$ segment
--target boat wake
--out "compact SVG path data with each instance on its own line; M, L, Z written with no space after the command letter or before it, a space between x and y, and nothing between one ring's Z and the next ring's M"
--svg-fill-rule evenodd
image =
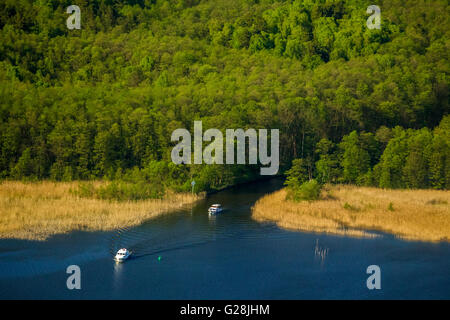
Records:
M148 233L137 231L132 228L120 228L113 237L110 248L110 253L113 257L119 248L126 248L133 253L130 258L137 258L149 255L152 255L173 250L191 247L208 243L214 240L209 237L199 236L194 237L190 236L187 238L180 235L176 237L164 237L158 236Z
M285 234L285 233L275 231L279 228L272 224L264 224L256 223L252 220L248 218L241 219L235 216L222 215L219 217L207 217L201 221L190 219L186 214L182 215L177 219L162 217L152 220L152 222L136 227L127 227L118 229L113 235L111 239L110 252L111 256L115 255L118 249L122 248L126 248L132 252L131 258L136 258L149 255L207 244L219 240L224 240L228 238L251 239L256 239L270 235Z

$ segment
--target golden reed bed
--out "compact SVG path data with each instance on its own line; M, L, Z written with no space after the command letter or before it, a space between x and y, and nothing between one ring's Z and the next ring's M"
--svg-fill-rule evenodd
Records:
M274 221L281 227L298 230L366 237L374 236L364 230L377 230L394 234L404 239L428 241L450 241L450 191L424 190L391 190L343 185L326 186L323 196L324 200L296 202L286 200L286 188L268 195L256 202L252 209L252 217L258 221Z
M120 227L136 225L141 223L145 220L195 202L203 196L188 194L170 194L161 200L156 199L136 201L121 202L93 199L80 198L69 191L77 188L78 183L48 182L28 183L4 181L0 185L0 238L10 238L43 240L54 234L64 233L76 230L112 230ZM94 184L98 185L104 182L96 182Z

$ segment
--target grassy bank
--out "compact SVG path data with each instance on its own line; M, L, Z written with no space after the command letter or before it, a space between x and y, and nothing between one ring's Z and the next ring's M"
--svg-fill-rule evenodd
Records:
M252 217L259 221L274 221L281 227L307 231L358 236L368 236L367 232L360 230L378 230L396 235L406 239L428 241L450 241L450 191L422 190L389 190L373 188L337 185L339 186L327 186L323 192L321 200L296 202L286 200L286 188L259 199L252 209Z
M116 201L82 198L72 191L78 189L78 182L52 182L26 183L5 181L0 184L0 238L11 238L43 240L54 234L64 233L75 230L112 230L120 227L136 225L141 223L145 220L154 217L185 205L191 204L203 196L186 193L168 193L161 199L154 199L134 201ZM106 185L106 182L93 182L96 187Z

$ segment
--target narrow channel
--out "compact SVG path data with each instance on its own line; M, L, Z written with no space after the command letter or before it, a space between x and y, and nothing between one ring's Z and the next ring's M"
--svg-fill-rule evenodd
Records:
M282 187L282 180L274 179L239 186L211 195L190 209L181 210L150 220L139 226L108 232L78 232L56 236L44 242L16 240L0 240L0 299L43 299L297 299L391 299L450 298L450 279L447 274L450 269L450 245L446 243L434 243L406 241L387 235L372 239L365 239L283 230L273 224L255 222L251 217L251 208L257 199ZM366 285L368 265L380 265L382 276L382 290L368 290ZM66 267L74 264L80 266L82 290L68 290ZM112 259L113 253L120 247L131 248L134 258L118 265ZM214 218L208 216L207 209L212 203L220 203L226 210Z

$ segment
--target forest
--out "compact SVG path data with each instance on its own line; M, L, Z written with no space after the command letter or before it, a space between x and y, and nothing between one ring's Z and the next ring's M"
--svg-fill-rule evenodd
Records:
M216 190L260 177L258 165L174 165L169 154L175 143L170 141L171 133L179 127L192 131L194 120L202 120L204 128L280 129L280 173L297 171L320 182L344 183L385 188L450 188L450 118L449 114L450 54L450 6L447 0L425 1L373 0L123 0L1 0L0 7L0 180L114 181L113 186L137 184L147 189L144 197L159 197L164 190L191 191L191 180L196 180L195 192ZM81 30L68 30L66 8L74 3L81 8ZM366 25L368 6L373 4L381 7L381 29L369 29Z

